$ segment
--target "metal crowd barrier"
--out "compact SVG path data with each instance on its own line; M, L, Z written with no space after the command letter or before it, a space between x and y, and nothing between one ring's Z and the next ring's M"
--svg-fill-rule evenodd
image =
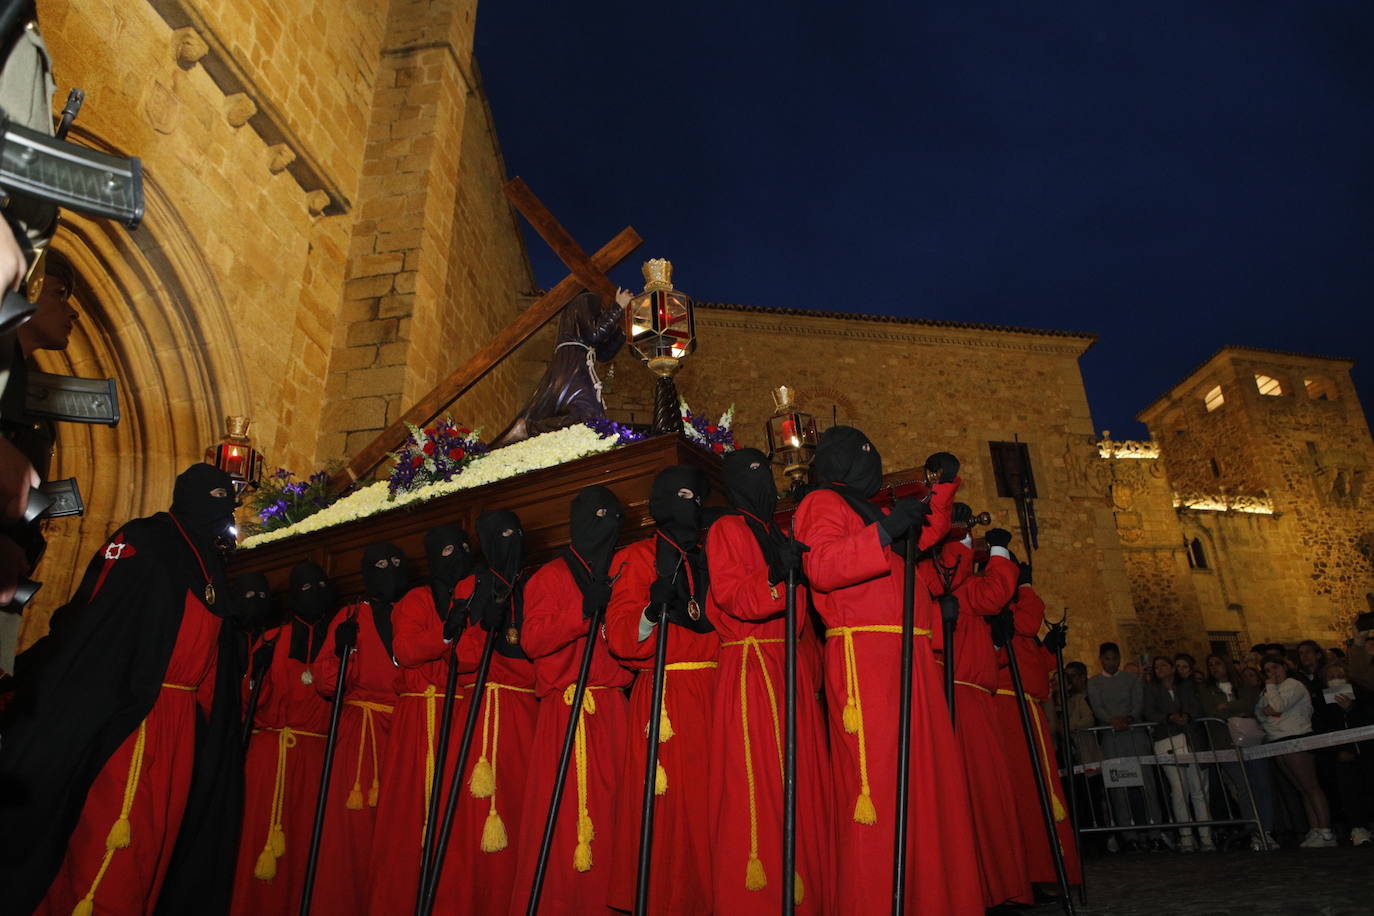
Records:
M1205 717L1189 721L1181 735L1156 740L1152 735L1157 723L1134 723L1119 733L1111 725L1076 731L1075 759L1081 742L1092 741L1100 748L1102 761L1074 766L1075 777L1082 776L1079 811L1074 812L1081 833L1121 833L1130 841L1143 833L1146 840L1161 839L1168 844L1163 831L1178 831L1191 840L1195 830L1208 843L1212 827L1250 824L1266 850L1268 841L1246 763L1262 748L1214 747L1214 735L1229 735L1225 719Z

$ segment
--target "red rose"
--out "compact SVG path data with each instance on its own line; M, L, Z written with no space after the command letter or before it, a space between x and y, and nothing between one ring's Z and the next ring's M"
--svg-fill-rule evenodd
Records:
M435 445L433 441L427 441L422 445L422 450L425 455L432 455L435 450Z
M411 462L411 467L416 468L420 467L423 463L423 459L417 455L412 457Z
M468 436L471 432L470 428L463 427L465 428L459 428L458 433L464 437Z
M706 430L705 430L707 434L716 434L719 430L718 426L711 424L706 426Z
M721 443L713 443L711 446L712 451L719 454L724 452L724 445Z
M460 461L464 459L466 455L465 450L460 447L454 447L448 451L448 457L455 461Z

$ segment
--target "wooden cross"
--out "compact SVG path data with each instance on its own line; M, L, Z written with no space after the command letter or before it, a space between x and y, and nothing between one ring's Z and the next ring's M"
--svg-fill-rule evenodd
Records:
M605 274L642 244L642 239L632 227L624 228L597 252L589 257L518 176L504 185L503 192L571 271L568 275L472 355L351 459L347 466L332 477L329 485L336 493L370 472L391 452L400 447L409 434L407 423L422 427L434 419L557 314L584 288L598 294L606 305L614 299L616 287Z

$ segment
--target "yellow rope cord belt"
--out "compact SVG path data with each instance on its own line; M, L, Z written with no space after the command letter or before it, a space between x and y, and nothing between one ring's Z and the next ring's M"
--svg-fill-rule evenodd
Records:
M438 695L438 688L430 683L423 692L401 693L399 697L418 698L425 698L426 736L427 734L424 785L424 816L422 821L420 841L423 846L425 832L428 827L428 820L435 768L436 744L436 702ZM455 692L454 701L462 699L462 695Z
M106 836L106 850L99 868L86 894L74 907L72 916L90 916L94 907L94 897L107 872L116 851L131 846L131 832L130 813L140 780L146 744L146 718L137 727L120 813ZM197 686L172 684L163 682L162 688L194 693L198 690Z
M595 833L587 802L588 761L585 716L598 712L592 691L610 689L604 685L587 685L579 712L575 733L575 765L578 800L578 819L573 864L575 869L580 872L590 871L593 863L591 845ZM567 685L562 696L564 703L571 707L575 699L576 683Z
M746 637L742 640L722 642L722 647L742 646L739 681L742 729L749 808L750 836L750 851L745 873L745 886L748 891L761 890L768 885L766 873L758 854L758 834L756 790L751 747L747 682L750 656L756 657L769 701L778 759L780 779L784 774L782 727L779 721L777 695L760 646L764 644L784 644L786 639ZM805 895L800 873L794 873L794 904L799 904Z
M992 690L983 685L956 679L954 682L957 685L969 687L979 690L991 696L993 692ZM943 667L944 663L943 658L936 658L936 663Z
M1063 821L1068 814L1054 789L1054 780L1057 776L1057 769L1049 758L1046 734L1044 730L1043 714L1038 701L1027 693L1023 693L1029 709L1034 728L1034 732L1040 764L1045 776L1046 785L1050 791L1055 822ZM1014 690L1000 688L996 691L998 696L1017 696Z
M659 743L669 741L675 734L668 713L668 697L666 672L673 671L705 670L718 669L718 661L699 661L697 662L678 662L665 664L664 689L660 714ZM660 756L655 772L655 795L665 795L668 785L667 775ZM649 722L645 723L643 735L647 738L649 731Z
M856 801L852 818L855 822L866 825L877 824L877 814L871 795L871 789L868 776L866 738L857 671L857 660L853 633L873 633L902 635L901 625L866 625L854 627L836 627L825 630L826 637L842 636L847 698L842 715L842 723L845 732L857 735L858 753L860 776L860 793ZM929 629L913 628L913 636L929 637L933 634Z
M490 799L489 812L483 828L480 846L483 852L492 853L505 849L509 843L506 827L497 810L496 801L496 770L499 739L501 694L505 691L529 694L535 694L535 689L487 681L484 694L482 749L469 781L469 788L473 797ZM475 683L463 688L469 690L475 688Z
M263 881L271 881L277 876L277 861L286 852L286 839L283 826L285 806L287 766L289 748L295 747L298 737L328 738L325 734L284 727L265 729L277 733L277 761L266 841L255 863L254 877ZM254 729L253 734L259 734L264 729Z
M362 709L362 720L354 784L346 801L346 807L351 810L360 810L364 807L361 786L361 778L363 763L368 749L370 746L373 768L373 776L367 799L367 806L377 807L380 787L379 762L374 714L378 712L390 714L394 711L394 706L369 701L355 700L344 700L345 704Z

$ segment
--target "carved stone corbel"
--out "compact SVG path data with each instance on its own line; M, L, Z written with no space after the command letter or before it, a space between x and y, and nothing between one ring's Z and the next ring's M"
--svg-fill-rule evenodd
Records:
M173 30L172 35L172 47L174 59L179 67L184 70L188 70L197 64L209 51L208 44L194 27L187 26Z

